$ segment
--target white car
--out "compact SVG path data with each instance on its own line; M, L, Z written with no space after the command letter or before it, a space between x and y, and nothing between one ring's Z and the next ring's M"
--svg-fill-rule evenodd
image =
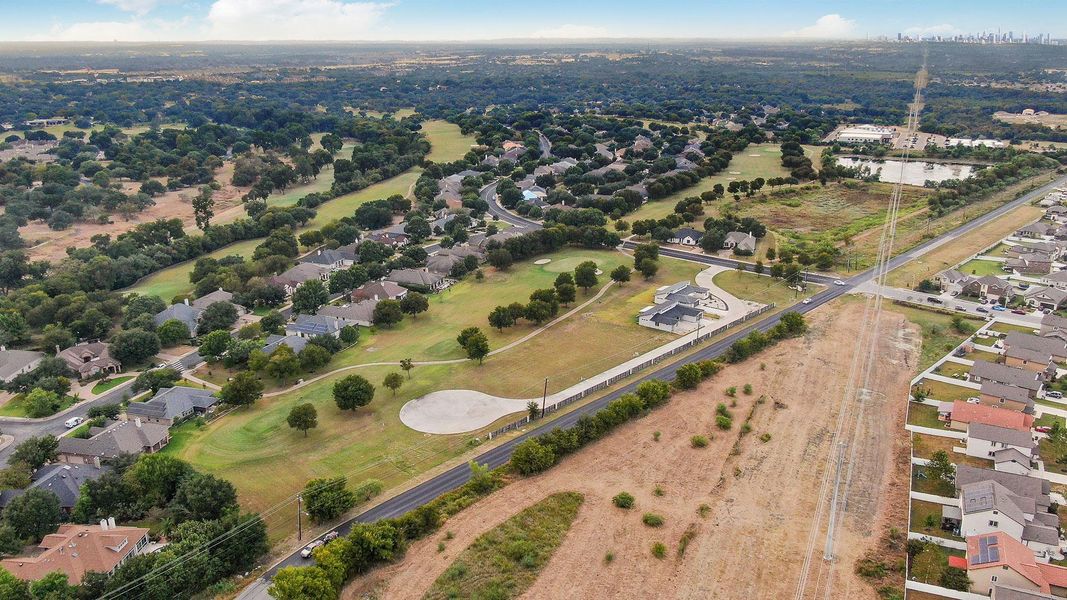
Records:
M812 300L810 298L806 298L802 300L802 304L811 304Z
M847 284L842 280L835 280L834 283L834 285L840 286L844 286Z
M84 422L84 417L73 417L64 422L64 424L67 429L71 429L79 425Z
M980 398L978 397L968 397L966 401L967 403L974 404L980 404L981 402Z
M324 544L324 542L320 540L315 540L310 543L301 550L300 554L302 558L306 559L311 557L314 549Z

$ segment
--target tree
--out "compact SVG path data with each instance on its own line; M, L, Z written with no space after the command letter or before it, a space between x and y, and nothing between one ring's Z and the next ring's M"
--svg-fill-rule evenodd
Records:
M139 374L132 385L132 391L137 392L150 390L153 394L163 387L172 387L175 383L181 379L181 374L174 368L166 367L168 368L153 369L145 371Z
M695 389L699 384L702 379L702 373L698 364L690 363L681 366L676 373L676 384L682 389Z
M46 535L54 532L62 518L58 496L53 491L37 488L32 488L27 490L22 494L13 498L3 512L3 517L5 524L11 527L20 538L38 542Z
M352 345L359 341L359 329L356 327L351 325L347 325L342 327L339 333L339 338L345 345Z
M202 335L216 331L229 331L238 318L236 307L231 302L215 302L208 306L201 314L198 329L198 334Z
M316 566L309 566L305 567L284 567L275 574L268 592L273 599L280 600L308 600L312 599L331 600L336 600L338 596L337 590L324 570Z
M68 577L65 573L54 571L35 581L31 582L30 587L31 594L35 600L74 600L75 596L76 588L69 584Z
M335 519L353 507L357 501L355 494L346 488L346 480L343 475L335 478L325 479L314 479L308 482L302 493L305 510L314 522L319 523Z
M642 273L643 277L647 280L655 276L658 270L658 261L648 258L644 258L637 265L637 270Z
M390 389L395 397L398 389L402 386L404 379L400 373L393 372L386 375L383 381L383 386Z
M251 405L257 400L262 397L263 385L253 373L245 371L239 373L230 381L223 386L219 396L223 402L235 406Z
M0 566L0 598L7 600L35 600L29 590L29 583L18 578L5 569Z
M418 314L427 311L429 306L426 296L415 292L408 292L400 301L400 308L403 313L410 315L414 318Z
M548 303L542 300L531 300L526 306L524 312L524 317L536 324L540 325L552 317L552 306Z
M10 459L12 463L21 463L27 465L33 472L44 465L56 461L58 454L58 441L55 436L48 434L40 437L31 437L17 445L12 454Z
M38 418L48 416L57 412L62 404L62 399L58 394L52 391L36 387L27 394L24 400L27 415L32 418Z
M491 312L488 317L489 324L500 331L514 325L516 320L511 310L507 307L501 306L496 306Z
M933 453L925 469L928 479L938 484L946 490L951 489L955 476L955 468L951 462L947 453L941 449Z
M193 198L192 205L196 226L203 231L206 231L214 214L213 207L214 207L213 192L209 186L204 186L196 197Z
M487 255L487 261L490 265L499 270L506 270L513 264L514 260L512 254L507 250L503 248L499 248L490 251Z
M303 314L314 314L318 309L329 301L329 294L323 282L317 279L313 279L305 282L297 287L292 296L292 308L294 313Z
M172 456L157 453L155 454L143 454L137 457L136 461L123 475L123 479L132 489L133 496L143 502L148 501L150 506L163 506L174 498L183 479L195 471L185 462Z
M306 438L308 434L308 430L317 427L317 410L310 402L292 407L287 417L287 423L291 428L302 430Z
M612 270L610 274L611 279L616 282L621 284L630 281L631 277L631 269L625 265L620 265Z
M180 515L185 520L214 520L219 519L229 510L237 507L237 495L234 486L229 482L209 474L192 472L181 479L176 492L168 507L173 514Z
M300 361L291 348L285 344L281 344L271 353L264 370L269 375L276 378L280 381L298 374L300 369Z
M596 286L598 282L596 273L597 269L596 263L592 261L585 261L576 267L574 273L575 284L587 292L591 287Z
M490 350L488 338L483 332L479 331L468 338L464 346L468 358L472 360L478 360L480 365L483 363L484 359L488 354Z
M146 361L157 354L161 348L160 340L156 333L138 329L130 329L116 334L109 345L110 354L123 364L134 365Z
M429 238L432 233L429 223L423 217L414 217L404 226L404 232L408 234L415 244Z
M333 396L338 407L343 410L353 410L366 405L372 400L375 392L374 386L361 375L349 375L335 382L333 389Z
M576 287L572 284L562 284L555 287L555 294L560 304L567 305L573 302L576 297Z
M10 556L18 554L21 550L23 545L17 534L13 528L7 525L2 525L0 528L0 557L5 556Z
M514 448L510 463L521 475L529 475L541 472L551 467L555 462L556 458L553 449L542 444L536 439L528 439Z
M186 324L176 319L169 319L163 323L158 327L156 332L162 346L169 347L187 342L191 334Z
M556 287L566 284L574 285L574 278L570 272L563 272L558 274L554 282L553 286Z
M308 343L298 356L300 367L305 371L312 372L317 370L328 364L332 356L328 350L317 344L313 343Z
M229 332L224 330L216 330L200 338L199 354L200 354L210 361L218 360L225 353L229 346L231 336Z
M415 366L411 358L405 358L400 360L400 367L407 375L408 379L412 378L411 377L411 371Z
M528 420L532 422L533 420L537 419L540 414L540 408L539 404L535 401L532 400L527 403Z
M375 325L390 326L400 322L404 316L399 301L387 299L379 301L373 311L372 320Z

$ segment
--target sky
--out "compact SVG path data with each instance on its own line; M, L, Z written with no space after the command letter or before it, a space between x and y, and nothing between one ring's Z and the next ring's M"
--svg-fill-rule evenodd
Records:
M472 41L506 39L661 38L859 39L900 33L942 35L998 30L1067 37L1067 2L1060 0L641 0L383 0L41 0L0 0L0 42L27 41L262 41L275 40L332 41Z

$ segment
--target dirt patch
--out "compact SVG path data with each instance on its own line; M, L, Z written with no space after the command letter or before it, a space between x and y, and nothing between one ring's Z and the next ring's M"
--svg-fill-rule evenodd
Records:
M536 583L522 598L782 598L795 594L809 538L821 483L831 452L831 440L849 368L851 348L861 322L862 303L837 304L813 316L810 333L801 339L788 341L742 365L731 366L696 391L676 395L668 405L570 457L545 475L515 482L447 522L438 535L413 544L402 562L376 571L347 587L343 598L418 598L475 538L549 493L574 490L587 498L568 535ZM864 412L854 480L840 534L838 567L833 572L835 598L877 598L873 588L853 574L853 563L879 543L888 522L896 523L906 502L889 500L883 492L898 478L906 392L918 349L916 330L897 314L883 316L875 387L879 392ZM734 402L723 390L753 384L753 395L737 394L733 429L723 432L715 427L715 404ZM623 490L637 498L634 510L625 511L612 506L611 497ZM654 512L665 518L664 526L651 529L640 522L644 512ZM823 536L818 532L811 581L819 577ZM666 543L667 557L660 561L650 554L653 542ZM690 440L695 434L711 438L707 448L694 449ZM752 432L738 440L740 425L751 412ZM679 542L688 531L695 532L682 557L678 555Z

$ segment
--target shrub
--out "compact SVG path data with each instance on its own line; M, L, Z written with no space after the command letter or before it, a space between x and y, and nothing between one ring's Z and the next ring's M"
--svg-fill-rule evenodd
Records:
M659 441L661 435L661 431L656 431L654 432L653 433L653 440L657 442Z
M652 513L645 513L642 518L642 522L647 526L652 527L659 527L663 525L664 521L663 517L659 515Z
M609 551L605 554L604 559L604 564L608 564L612 563L615 557L614 553Z
M731 429L732 425L732 418L722 415L716 415L716 425L719 429L726 430Z
M629 509L633 507L634 503L634 497L630 494L624 491L616 495L612 498L612 503L617 507L625 509Z
M701 518L706 518L709 513L710 513L711 509L710 505L706 504L707 503L703 503L699 505L697 510L698 514Z
M745 395L751 395L753 392L753 388L751 384L747 383L743 386L742 390Z
M751 432L751 427L750 423L746 421L742 425L740 429L741 436L742 435L746 435Z
M708 440L705 436L701 435L695 435L691 437L691 444L693 448L705 448L708 444Z
M764 433L759 438L761 442L765 443L769 442L772 438L771 434L769 433Z
M661 497L665 495L665 491L664 490L661 486L657 485L656 485L653 490L653 495L659 497Z
M662 559L665 558L666 552L666 547L663 543L659 542L653 543L651 551L653 556L658 559Z
M725 394L728 396L732 397L736 396L737 389L736 386L731 386L727 388L726 387Z
M521 475L529 475L541 472L552 466L555 462L555 455L552 448L543 445L536 439L530 439L517 446L514 451L511 458L511 464Z
M729 418L732 418L732 415L724 403L719 403L716 407L716 414L722 416Z

